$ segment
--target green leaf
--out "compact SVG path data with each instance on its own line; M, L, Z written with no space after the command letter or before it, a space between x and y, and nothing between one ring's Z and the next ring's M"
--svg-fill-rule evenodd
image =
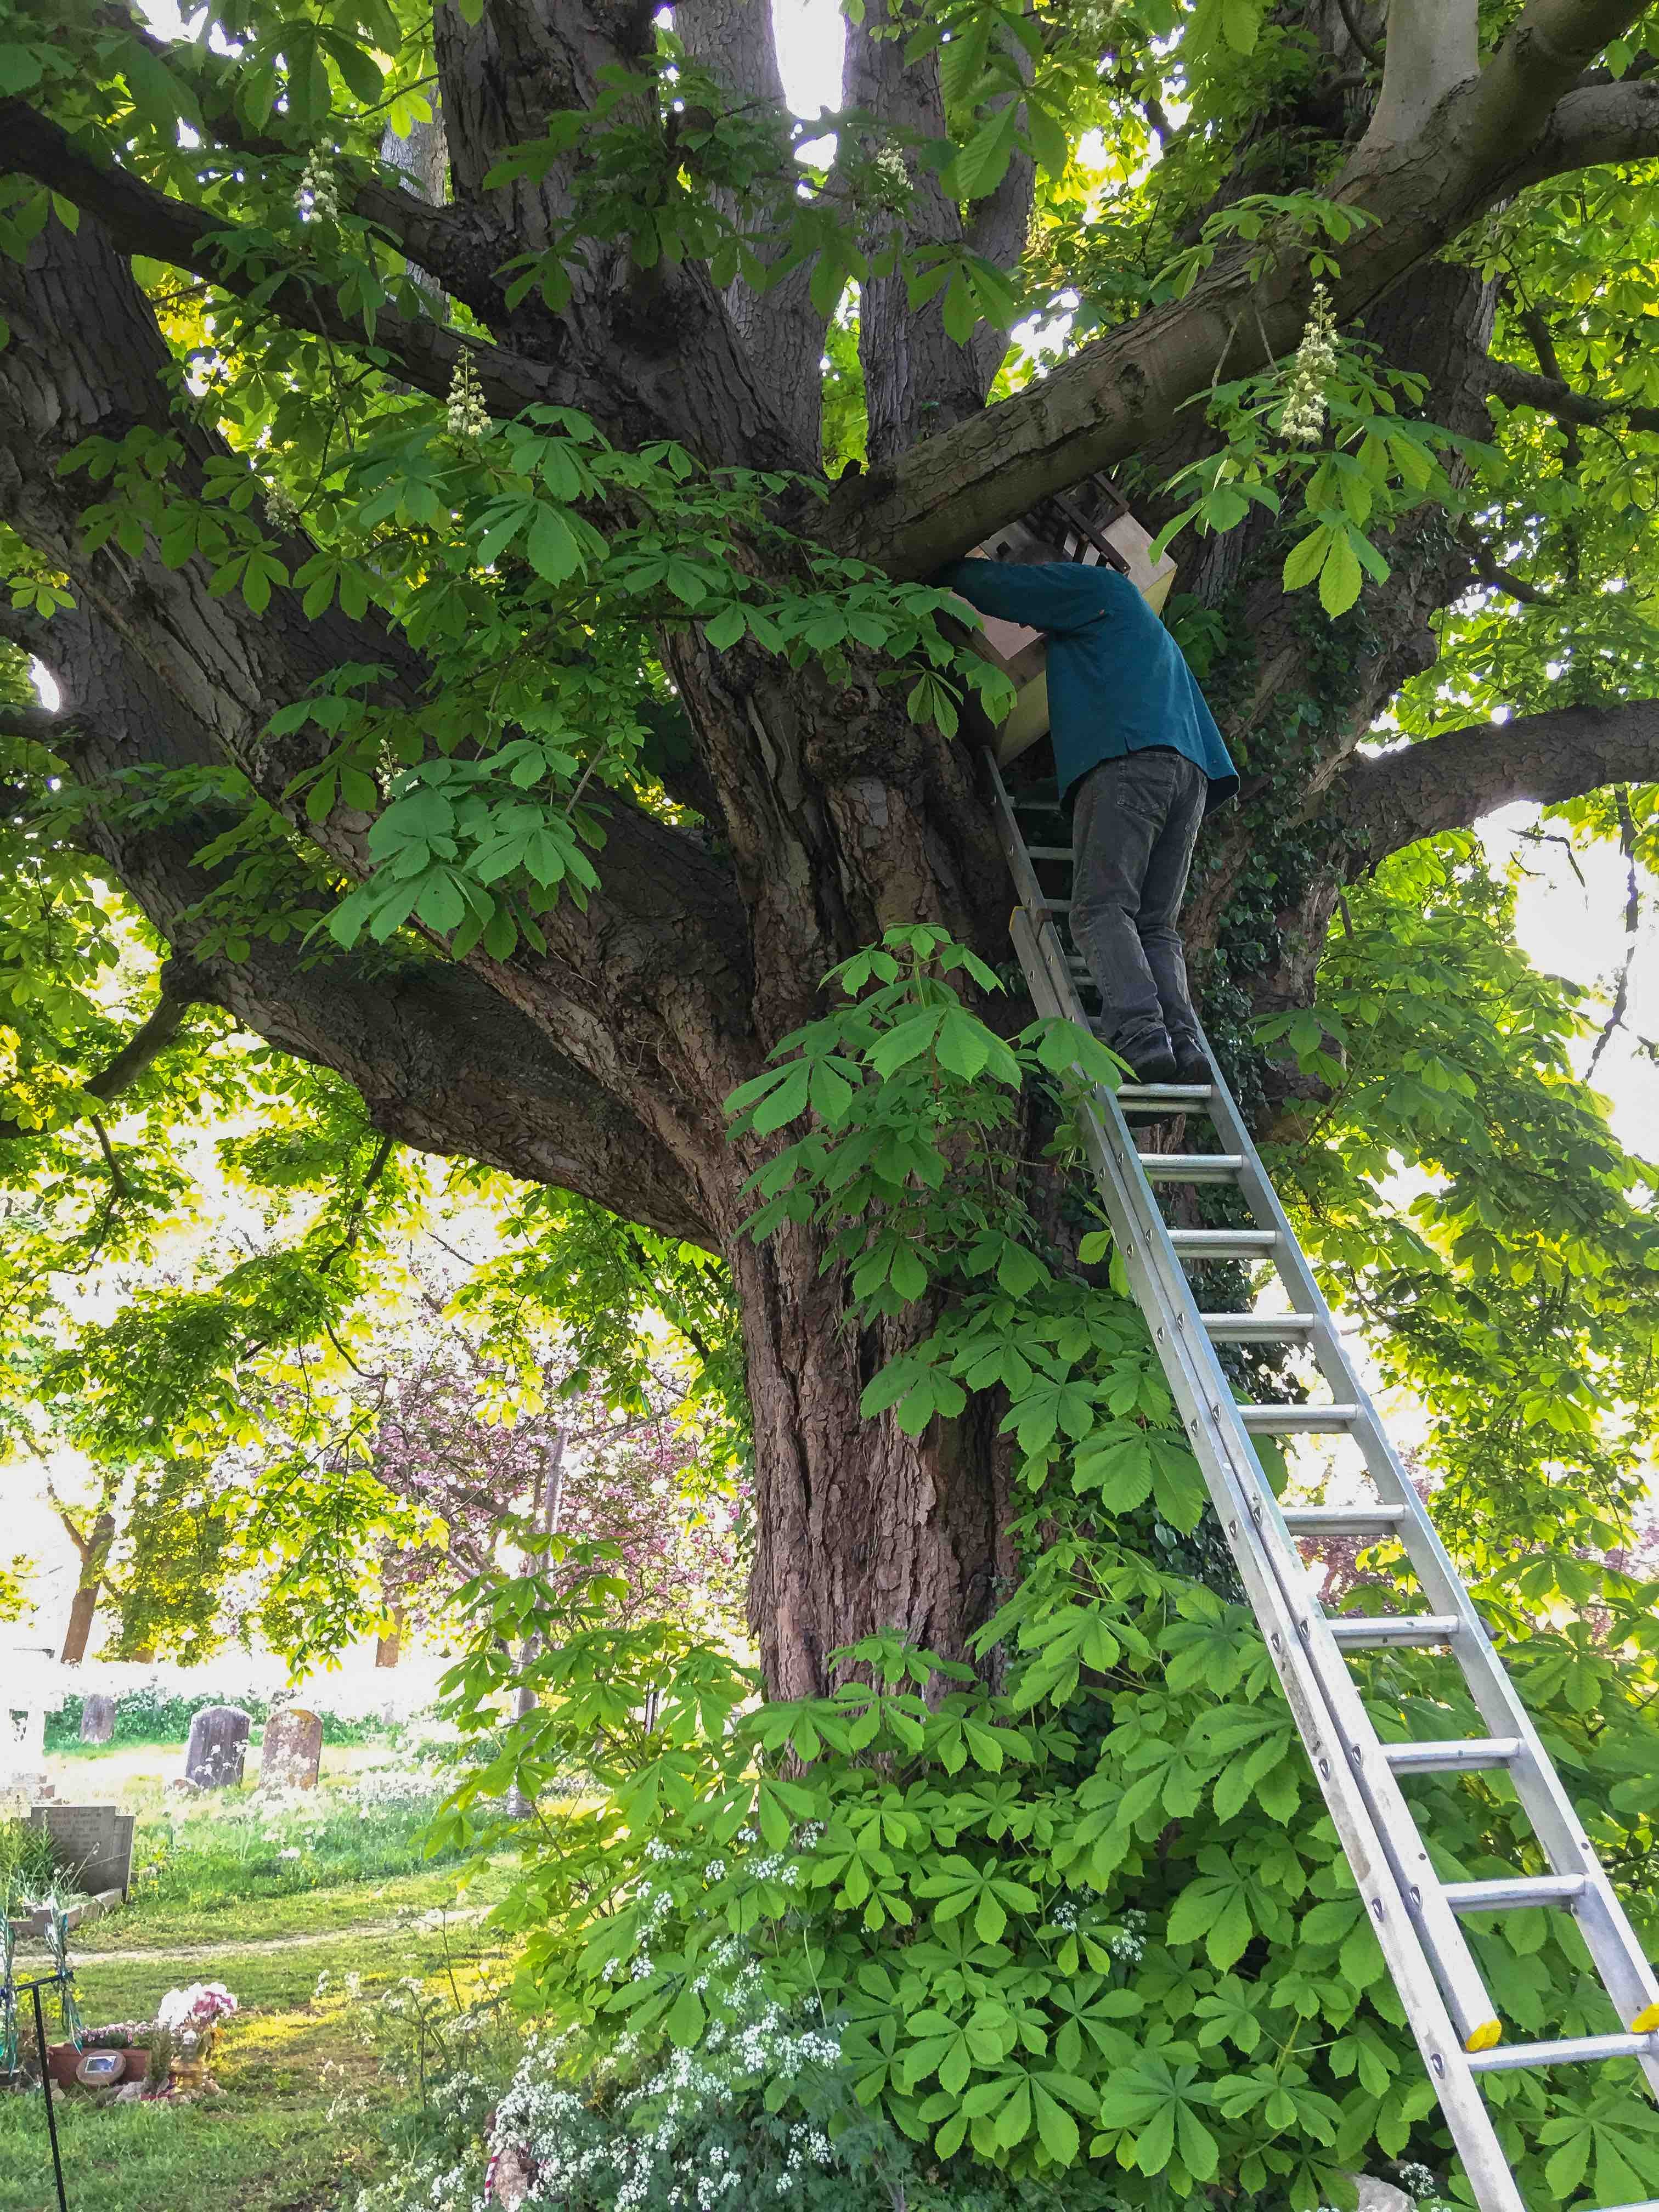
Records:
M977 130L973 137L957 152L941 179L951 198L969 202L989 195L1000 182L1016 146L1019 103L1010 96L997 112Z
M1319 589L1320 600L1327 614L1334 617L1346 611L1357 600L1362 584L1362 568L1347 531L1334 536L1328 553L1320 573Z
M718 613L705 625L704 634L708 642L717 649L724 651L736 644L744 634L747 627L744 609L740 603L734 601Z
M40 82L43 69L38 55L32 47L13 43L0 45L0 93L9 95L24 93Z
M1312 582L1321 572L1331 544L1332 532L1329 526L1321 524L1297 544L1285 560L1282 574L1283 587L1288 592L1301 588Z
M808 1104L810 1071L805 1062L799 1062L790 1067L783 1080L752 1113L751 1124L757 1134L765 1135L784 1126L804 1112Z
M707 2016L700 1998L688 1979L667 2014L664 2025L672 2041L681 2049L691 2048L699 2041L707 2023Z
M526 554L535 571L550 583L562 583L581 566L581 551L567 515L558 507L538 502L526 543Z

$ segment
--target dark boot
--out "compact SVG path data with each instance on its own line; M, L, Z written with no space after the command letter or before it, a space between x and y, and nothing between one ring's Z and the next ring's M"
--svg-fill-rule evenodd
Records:
M1172 1048L1166 1043L1153 1042L1133 1052L1125 1052L1122 1056L1128 1060L1134 1069L1136 1080L1142 1085L1168 1085L1177 1080L1177 1062Z
M1184 1085L1212 1085L1215 1079L1212 1070L1206 1056L1196 1042L1182 1040L1174 1045L1171 1057L1176 1073L1173 1079Z

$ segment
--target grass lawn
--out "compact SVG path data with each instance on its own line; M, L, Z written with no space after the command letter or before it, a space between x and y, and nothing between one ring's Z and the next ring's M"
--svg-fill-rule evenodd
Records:
M349 1933L301 1949L224 1948L214 1953L211 1974L234 1990L243 2008L224 2033L213 2069L223 2094L195 2101L100 2109L77 2094L58 2100L57 2109L70 2212L166 2212L187 2203L195 2212L321 2212L374 2172L380 2139L374 2116L397 2098L361 2035L364 2006L400 1978L469 1974L488 1941L473 1923L441 1934L420 1928L375 1938ZM0 2212L55 2212L44 2116L39 2094L0 2098ZM76 1988L88 2021L143 2018L176 1977L153 1961L109 1957L81 1968ZM339 1994L348 1973L360 1978L356 2001ZM331 1989L319 1998L318 1977L326 1972Z
M215 1950L226 1941L307 1937L393 1923L413 1916L442 1910L477 1916L497 1901L507 1887L506 1866L489 1863L461 1868L452 1863L417 1873L243 1899L217 1897L208 1902L137 1900L76 1932L70 1948L76 1957L130 1951L199 1948Z
M168 1988L197 1980L223 1981L240 2002L212 2063L218 2097L101 2108L77 2092L56 2100L70 2212L335 2212L385 2160L381 2118L406 2094L384 2071L367 2033L379 1995L407 1977L447 1989L468 1987L501 1960L500 1946L480 1917L506 1886L505 1865L428 1864L420 1850L421 1801L359 1783L366 1763L356 1750L302 1807L268 1817L251 1792L228 1792L183 1807L161 1796L158 1776L177 1750L122 1746L118 1757L58 1761L60 1796L125 1800L139 1813L137 1859L153 1868L128 1906L71 1938L80 2008L87 2023L149 2019ZM0 2212L57 2212L42 2102L39 2092L0 2097ZM149 1954L187 1948L197 1955L176 1960ZM33 1947L19 1954L20 1974L36 1961ZM48 2008L48 2039L56 2038L56 2005Z

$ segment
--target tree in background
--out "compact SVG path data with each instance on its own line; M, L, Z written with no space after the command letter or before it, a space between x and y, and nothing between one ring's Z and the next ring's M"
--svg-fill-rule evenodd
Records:
M100 1601L118 1615L103 1656L205 1658L222 1641L257 1633L289 1653L320 1655L368 1626L447 1630L459 1589L496 1565L538 1511L550 1462L560 1463L561 1526L613 1549L611 1571L627 1588L626 1610L671 1607L710 1623L738 1620L741 1505L726 1425L696 1414L709 1401L706 1376L688 1389L661 1334L649 1343L607 1312L605 1327L619 1362L594 1381L595 1340L580 1369L569 1350L530 1326L526 1298L514 1290L511 1327L490 1334L489 1268L468 1279L469 1328L429 1269L399 1270L354 1317L350 1337L267 1362L240 1347L236 1443L222 1447L227 1424L195 1424L195 1448L156 1453L145 1433L156 1364L173 1361L166 1385L185 1413L193 1386L176 1364L182 1330L214 1291L161 1281L106 1332L94 1329L44 1374L61 1438L89 1456L83 1503L47 1492L80 1562L61 1658L71 1665L85 1658Z

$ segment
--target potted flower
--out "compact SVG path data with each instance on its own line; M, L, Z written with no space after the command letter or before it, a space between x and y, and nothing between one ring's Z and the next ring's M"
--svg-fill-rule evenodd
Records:
M144 2080L148 2069L149 2053L142 2040L149 2032L145 2023L112 2023L84 2031L81 2044L82 2057L92 2052L121 2053L125 2068L119 2078L130 2081Z
M168 1991L157 2009L156 2027L172 2039L175 2053L171 2069L173 2081L181 2087L197 2087L202 2084L221 2024L238 2011L238 2001L222 1983L197 1984Z

